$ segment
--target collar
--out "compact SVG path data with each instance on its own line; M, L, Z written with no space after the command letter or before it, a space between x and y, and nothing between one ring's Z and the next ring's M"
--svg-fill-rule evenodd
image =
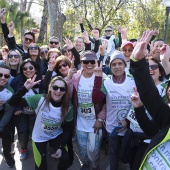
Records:
M112 78L114 83L121 84L124 82L126 77L125 72L124 73L120 78L118 81L113 74Z

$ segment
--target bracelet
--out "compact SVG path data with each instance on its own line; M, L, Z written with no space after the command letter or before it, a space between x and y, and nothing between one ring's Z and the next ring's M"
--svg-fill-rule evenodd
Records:
M98 120L103 123L105 121L99 118L96 120Z
M139 61L137 60L132 56L131 55L130 59L135 62Z

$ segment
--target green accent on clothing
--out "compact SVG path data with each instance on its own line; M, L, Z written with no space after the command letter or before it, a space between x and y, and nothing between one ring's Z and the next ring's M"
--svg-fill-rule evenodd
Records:
M65 121L68 122L72 121L74 117L74 113L73 106L70 102L70 108L68 113L65 118Z
M12 87L10 86L8 86L7 88L13 95L14 93L14 91Z
M34 95L26 98L25 99L29 107L31 107L35 110L38 106L38 104L40 100L43 95L44 94L36 94L38 95Z
M112 76L109 76L105 78L102 80L102 85L100 90L106 95L107 93L107 91L104 85L104 81L108 79L111 79Z
M158 147L158 146L167 141L170 140L170 127L168 131L168 132L163 140L157 145L150 150L145 156L143 160L139 169L140 170L142 170L146 168L146 162L147 164L146 160L149 154ZM147 170L148 170L148 169L147 168Z
M32 141L32 145L34 157L35 165L36 163L37 167L40 167L42 160L41 154L39 152L36 146L34 141Z

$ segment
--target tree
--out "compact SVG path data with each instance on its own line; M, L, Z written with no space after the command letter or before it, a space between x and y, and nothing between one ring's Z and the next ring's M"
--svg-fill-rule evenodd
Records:
M57 36L61 42L62 38L62 34L64 22L66 21L66 17L65 16L61 11L60 1L58 0L47 0L49 14L50 28L50 36Z
M47 23L48 13L48 9L47 0L44 0L43 11L42 18L41 22L39 35L38 38L37 43L42 43L44 39L45 33L47 33Z

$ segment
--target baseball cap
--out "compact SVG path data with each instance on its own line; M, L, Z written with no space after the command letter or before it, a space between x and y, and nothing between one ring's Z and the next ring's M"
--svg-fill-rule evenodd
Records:
M113 30L113 27L112 26L108 26L104 29L107 30Z
M121 48L121 49L125 47L127 45L131 45L134 49L133 44L133 43L129 41L126 41L122 43Z
M80 55L81 60L96 60L97 58L96 53L92 51L84 51L86 52L82 53L81 57Z

